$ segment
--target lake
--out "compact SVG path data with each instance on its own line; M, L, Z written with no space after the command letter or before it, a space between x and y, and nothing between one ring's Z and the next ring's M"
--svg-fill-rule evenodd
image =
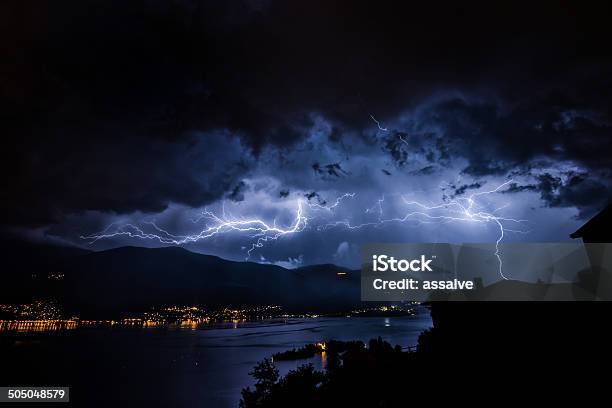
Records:
M149 328L112 328L80 329L63 332L9 335L0 335L1 384L13 386L28 385L55 386L71 386L70 400L80 406L136 406L213 407L238 407L241 389L253 383L248 373L257 362L278 352L324 340L367 340L379 336L394 345L411 346L416 344L419 334L432 325L429 312L422 307L414 317L375 317L280 319L239 323L213 324L194 330ZM277 366L282 374L308 361L322 369L321 355L309 360L278 362Z

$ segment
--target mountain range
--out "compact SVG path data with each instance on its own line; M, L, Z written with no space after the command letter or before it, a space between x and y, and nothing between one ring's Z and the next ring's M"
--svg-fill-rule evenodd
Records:
M2 246L1 254L7 268L2 272L4 284L0 286L0 303L26 302L39 298L57 299L65 310L84 316L107 316L129 311L143 311L157 306L173 304L212 307L262 305L279 305L291 311L345 311L360 305L359 272L328 264L286 269L279 266L246 262L236 262L192 252L179 247L148 248L138 247L124 247L98 252L72 248L10 242Z

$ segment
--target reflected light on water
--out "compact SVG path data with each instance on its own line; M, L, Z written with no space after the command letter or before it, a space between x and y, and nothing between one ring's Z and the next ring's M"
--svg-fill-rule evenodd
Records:
M0 331L29 332L57 331L62 330L73 330L77 328L77 322L74 320L26 320L12 321L0 320Z

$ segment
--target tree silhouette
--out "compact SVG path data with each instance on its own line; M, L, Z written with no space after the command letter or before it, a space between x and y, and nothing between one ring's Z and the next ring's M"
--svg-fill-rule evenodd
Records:
M256 380L253 391L248 387L242 390L242 399L240 402L240 407L245 408L261 406L265 404L267 399L271 395L273 387L279 379L279 372L272 361L269 359L264 359L257 364L249 374Z

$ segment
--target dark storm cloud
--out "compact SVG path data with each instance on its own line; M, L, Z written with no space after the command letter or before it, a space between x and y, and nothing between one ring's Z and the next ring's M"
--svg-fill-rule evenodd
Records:
M459 185L461 186L451 185L450 187L453 191L451 195L450 194L450 198L454 198L458 196L464 195L468 190L478 189L484 185L480 182L474 182L476 183L467 184Z
M608 168L612 167L612 123L602 110L596 111L587 110L581 111L576 110L576 104L568 101L553 103L547 99L541 100L530 99L509 107L506 103L473 101L468 98L454 98L431 106L421 119L420 125L437 126L445 139L445 146L451 146L455 154L470 159L464 173L476 176L507 173L514 168L527 165L533 160L539 157L545 157L556 160L572 160L594 169Z
M314 112L330 122L330 141L341 143L345 131L369 136L372 113L383 123L419 106L432 95L458 89L474 98L446 98L424 110L414 130L405 132L407 146L392 132L382 146L399 168L409 162L409 154L422 154L432 164L444 164L457 155L468 159L464 173L479 176L502 173L542 155L555 160L574 160L593 170L610 168L612 153L610 133L610 71L608 6L579 7L571 2L540 2L525 8L510 2L506 7L492 2L470 7L423 2L399 6L394 2L325 2L245 1L227 2L149 1L133 3L103 0L62 2L3 2L0 12L3 56L8 63L0 65L2 144L2 223L42 224L58 220L67 213L89 210L122 212L160 210L171 202L198 206L229 194L250 166L242 157L259 154L266 146L290 147L306 135L315 122ZM214 133L239 137L251 152L208 139ZM346 174L338 163L320 165L315 171L335 179Z
M422 119L417 117L413 126L413 132L391 131L381 138L382 144L382 150L388 154L396 167L401 168L411 164L411 160L416 155L425 158L427 162L442 165L449 164L450 157L449 148L444 138L444 132L419 132L415 130L422 127L431 126L439 127L442 123L432 122L427 119Z
M590 109L565 95L554 100L548 95L517 101L512 105L507 102L482 100L466 97L444 98L425 107L417 116L414 128L435 128L436 143L427 143L426 138L410 137L415 144L414 151L421 151L431 163L445 163L443 157L449 156L465 158L467 162L463 170L463 174L477 178L500 175L538 178L536 184L511 187L512 191L536 190L541 193L542 200L551 207L577 207L582 215L591 215L612 199L612 183L608 169L612 168L612 124L606 106L598 105L598 96L591 100L592 104ZM577 167L580 174L566 173L562 179L557 175L541 175L542 169L559 167L563 164ZM466 191L458 187L455 196ZM443 151L435 153L441 146ZM585 90L581 95L588 95Z
M504 193L518 193L526 191L536 191L537 187L534 185L518 185L518 183L511 183L506 189L501 192Z
M323 206L327 204L327 201L323 199L319 193L313 191L311 192L305 193L304 196L308 201L309 202L314 201L319 205Z
M403 140L407 137L407 133L397 132L393 132L383 139L383 151L387 152L390 156L394 163L399 167L403 167L407 163L408 157L408 152L405 147Z
M551 207L569 207L573 206L577 207L580 211L579 217L584 218L592 215L603 208L612 201L612 189L610 185L593 178L584 173L567 172L561 177L547 173L539 175L536 179L536 183L524 185L511 184L509 188L502 192L507 193L517 193L525 191L533 191L539 193L541 198L545 204Z
M245 197L245 193L248 189L248 185L243 181L242 180L236 184L228 194L227 197L230 200L236 202L244 201Z
M433 165L429 165L421 168L413 172L413 174L418 175L429 175L434 173L435 172L435 168Z
M311 167L316 174L321 176L323 179L336 178L340 178L349 174L341 167L340 163L333 163L322 165L317 162L315 162Z
M236 185L238 179L249 167L248 156L236 157L225 137L218 135L208 135L203 142L181 144L155 140L145 143L130 138L110 144L90 142L75 143L68 149L63 145L50 145L47 141L22 151L12 150L5 153L16 155L23 154L28 166L21 166L17 172L13 172L10 187L12 196L0 203L3 213L9 217L8 221L18 223L44 223L61 221L65 214L85 210L111 211L118 213L127 213L135 211L158 212L166 208L171 201L196 206L212 202ZM240 192L236 191L236 199Z

